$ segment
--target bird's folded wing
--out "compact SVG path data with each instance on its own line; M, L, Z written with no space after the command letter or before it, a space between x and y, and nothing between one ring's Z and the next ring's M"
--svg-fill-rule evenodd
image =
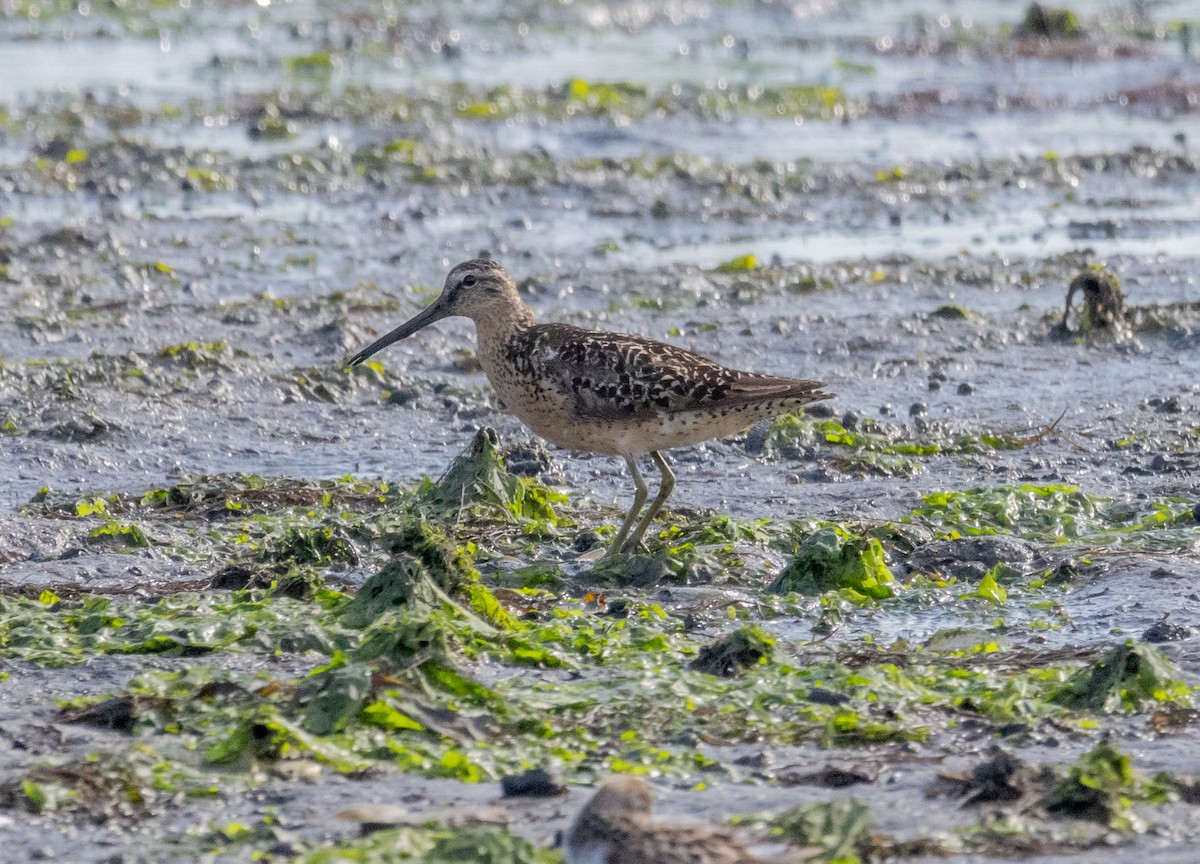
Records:
M652 862L670 862L680 864L766 864L752 857L729 831L711 830L699 825L678 825L650 824L645 831L627 835L615 846L607 864L648 864Z
M817 382L753 374L729 369L685 349L652 340L601 333L566 327L539 346L539 360L548 378L572 402L576 414L582 419L630 420L738 405L771 399L812 401L828 397Z
M772 400L793 400L814 401L832 397L832 394L823 392L824 383L816 381L743 373L743 376L731 384L723 399L728 404L734 404Z

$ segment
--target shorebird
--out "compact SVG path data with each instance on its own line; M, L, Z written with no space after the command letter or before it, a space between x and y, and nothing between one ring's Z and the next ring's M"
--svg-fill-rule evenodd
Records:
M733 434L757 421L830 396L819 382L764 375L730 369L685 349L643 337L592 331L562 323L536 324L506 269L491 260L473 259L455 266L448 274L441 294L429 307L348 359L349 366L357 365L384 348L445 317L464 316L475 321L480 362L504 409L518 416L534 433L565 449L624 457L635 486L634 500L607 553L636 551L647 529L675 487L675 478L661 451ZM648 453L662 474L662 484L648 507L644 507L649 494L635 459Z
M768 860L780 863L805 861L811 858L812 850L795 850L785 858L763 859L753 856L729 832L698 824L669 824L652 822L652 798L650 788L640 779L628 776L616 776L604 781L572 822L562 840L565 864L761 864Z

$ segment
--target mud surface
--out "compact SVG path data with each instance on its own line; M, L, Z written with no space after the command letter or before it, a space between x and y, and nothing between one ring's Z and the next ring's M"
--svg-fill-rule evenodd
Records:
M1192 2L1077 3L1066 31L1034 36L1019 4L983 2L623 3L104 3L16 0L0 5L0 816L5 860L312 860L359 831L330 814L371 801L423 812L494 804L501 776L539 765L564 774L568 797L507 805L513 834L545 848L597 779L618 770L649 774L664 813L719 821L740 816L751 840L779 841L783 810L853 797L870 807L870 835L851 844L861 859L1191 862L1200 834L1200 745L1190 689L1199 682L1200 410L1200 14ZM450 265L482 253L509 267L538 318L666 339L736 367L826 381L835 403L671 455L679 483L649 554L597 568L591 548L618 523L632 486L617 459L543 450L495 401L474 360L471 324L449 319L352 370L342 360L431 301ZM471 562L439 586L425 649L369 654L383 628L342 611L359 585L412 550L415 515ZM506 496L449 515L428 488L486 425L495 428L516 477L488 468ZM1119 282L1124 314L1102 326L1077 311L1059 328L1070 281L1086 270ZM1020 763L1013 800L972 807L966 779L998 743ZM746 630L761 653L722 655L713 676L691 664L716 637ZM335 692L355 708L326 726L311 707ZM1098 780L1104 740L1133 763ZM420 607L413 592L391 631L409 634ZM1079 806L1071 769L1105 794ZM103 723L70 714L113 698ZM1107 684L1087 672L1119 660L1125 672ZM419 855L438 839L399 832ZM421 738L377 704L419 720Z

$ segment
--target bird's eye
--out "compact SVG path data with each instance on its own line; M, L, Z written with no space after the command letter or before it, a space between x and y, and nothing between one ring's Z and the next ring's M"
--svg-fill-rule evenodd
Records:
M469 287L476 285L477 280L476 276L472 275L466 275L462 281L462 285Z

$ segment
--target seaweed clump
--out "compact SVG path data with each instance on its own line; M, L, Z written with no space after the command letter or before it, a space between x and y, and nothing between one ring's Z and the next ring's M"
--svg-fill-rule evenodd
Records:
M403 554L397 556L377 573L367 579L352 599L340 610L339 617L344 626L363 628L390 612L423 606L435 607L444 602L453 603L452 599L431 575L428 569L416 558Z
M1062 320L1053 328L1051 335L1057 339L1066 339L1104 334L1121 335L1125 321L1125 299L1117 276L1104 267L1093 266L1076 276L1069 284ZM1069 322L1074 296L1078 292L1082 298L1076 329L1072 330Z
M1101 742L1095 749L1083 755L1077 765L1071 767L1067 776L1045 800L1046 810L1050 813L1121 827L1121 816L1128 809L1129 801L1136 791L1131 757L1117 750L1106 742Z
M735 677L750 667L769 662L774 650L774 639L755 627L744 627L718 638L701 649L691 665L692 669L712 675L729 678Z
M419 490L419 497L423 503L453 518L470 517L483 520L512 521L516 519L530 519L554 528L563 521L554 507L566 503L566 496L529 477L518 476L507 469L499 445L498 435L493 429L486 427L478 430L471 444L455 458L445 473L436 482L426 481Z
M808 537L791 560L771 584L769 591L782 594L793 592L809 595L819 595L831 590L839 591L855 602L885 599L894 596L893 577L886 563L885 552L876 538L858 536L830 527L820 529Z
M1189 687L1185 682L1176 678L1171 663L1157 648L1131 640L1109 652L1094 665L1081 669L1073 675L1050 697L1051 701L1069 708L1105 713L1120 711L1135 713L1165 701L1185 705L1190 704Z
M442 529L417 516L407 515L399 521L382 526L381 546L392 556L410 556L420 562L440 589L451 595L460 594L467 585L476 582L479 576L466 549L453 543Z
M1078 17L1072 10L1064 8L1047 7L1035 2L1028 6L1021 24L1016 28L1014 35L1020 39L1044 39L1049 40L1082 38L1083 32Z

